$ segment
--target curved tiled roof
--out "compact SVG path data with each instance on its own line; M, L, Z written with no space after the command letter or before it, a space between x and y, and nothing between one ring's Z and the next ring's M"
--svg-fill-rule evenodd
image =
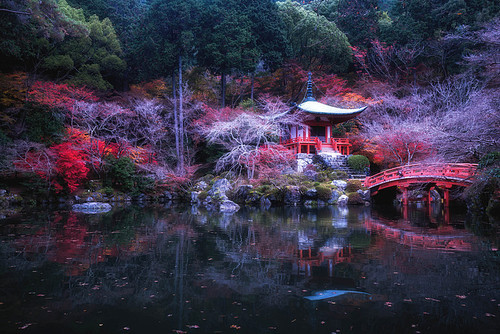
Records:
M297 106L297 107L303 111L314 114L327 116L332 119L339 122L343 122L353 118L357 116L361 113L367 108L366 106L361 108L353 109L346 109L333 107L316 101L311 99L307 100Z

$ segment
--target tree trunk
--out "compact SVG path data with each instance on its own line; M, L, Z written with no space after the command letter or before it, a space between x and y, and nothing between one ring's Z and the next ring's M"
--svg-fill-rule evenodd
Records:
M177 166L177 171L179 172L180 150L179 126L178 122L177 103L175 79L175 73L172 73L172 89L173 93L174 115L174 131L176 148Z
M180 154L178 162L178 167L180 175L184 175L184 126L183 103L183 89L182 66L182 57L183 56L179 55L179 127L180 149Z
M253 72L251 75L251 94L250 98L252 102L253 105L254 99L254 87L255 79L255 75Z
M226 79L224 71L221 74L221 108L225 108L226 90Z

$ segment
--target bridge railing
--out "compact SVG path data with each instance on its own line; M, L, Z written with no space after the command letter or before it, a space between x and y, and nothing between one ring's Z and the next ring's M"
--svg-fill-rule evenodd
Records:
M382 172L366 178L364 181L364 186L369 188L385 182L406 178L423 178L427 177L444 178L450 178L468 180L472 180L474 177L477 170L477 164L457 163L437 163L433 164L411 164L386 170Z

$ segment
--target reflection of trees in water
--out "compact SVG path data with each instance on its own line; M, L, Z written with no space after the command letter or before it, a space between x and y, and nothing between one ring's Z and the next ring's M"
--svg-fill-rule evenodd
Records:
M205 318L209 329L229 328L228 319L220 320L220 314L236 314L249 323L255 322L254 315L263 312L272 323L270 309L281 310L291 305L290 296L303 296L302 289L330 287L341 278L377 296L372 304L384 310L386 300L392 303L391 311L434 312L449 322L456 318L444 313L449 311L464 314L462 303L483 311L482 299L468 299L470 295L496 296L498 284L498 264L485 256L480 262L474 254L444 253L413 249L405 245L396 243L379 234L370 235L363 224L368 215L364 208L343 211L336 208L308 209L291 207L267 210L245 209L233 215L221 215L197 211L183 211L176 209L126 209L99 216L88 216L60 213L59 221L55 222L53 214L27 227L20 224L2 226L2 235L15 234L0 245L3 272L14 269L15 275L5 284L12 289L12 298L16 297L14 290L42 292L53 300L38 301L62 312L75 307L97 308L107 305L124 307L135 310L145 307L172 327L185 330L185 324L198 324ZM294 269L301 246L300 238L306 238L312 249L310 258L301 260L327 259L348 244L353 249L349 261L335 264L334 277L322 280L297 274ZM74 257L67 263L64 251L57 257L51 256L59 246ZM82 270L73 272L66 269L75 265ZM453 294L467 296L463 300ZM299 303L291 309L301 309ZM50 264L56 258L62 261ZM42 276L48 281L39 282Z

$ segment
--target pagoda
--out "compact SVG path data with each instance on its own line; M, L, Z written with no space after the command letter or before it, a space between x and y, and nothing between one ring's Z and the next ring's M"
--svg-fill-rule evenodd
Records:
M307 92L302 102L295 107L304 112L305 116L301 125L292 126L288 129L286 137L280 139L280 143L295 153L316 154L323 153L349 155L351 145L348 138L334 138L332 132L333 126L347 121L361 114L367 107L355 109L347 109L334 107L318 102L313 96L311 73L309 73L307 85Z

